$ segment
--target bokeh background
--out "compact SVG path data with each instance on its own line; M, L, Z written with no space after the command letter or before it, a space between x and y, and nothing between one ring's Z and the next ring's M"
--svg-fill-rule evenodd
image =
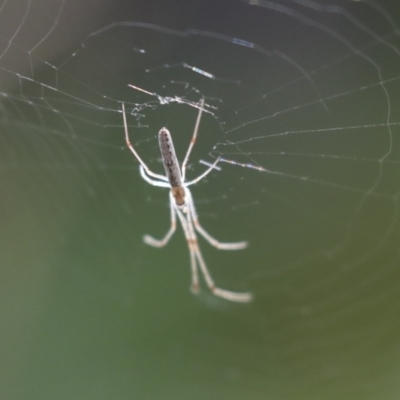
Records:
M1 399L222 399L364 399L398 399L400 363L399 315L400 285L400 178L400 69L399 6L389 1L225 1L151 1L3 0L0 6L0 391ZM212 162L219 155L226 161L192 190L202 225L221 241L249 241L248 249L236 252L217 251L201 239L202 252L217 284L225 289L254 292L255 300L249 304L237 304L215 298L204 289L198 297L189 293L190 269L187 246L180 228L165 249L154 249L143 244L144 233L160 237L169 229L168 191L150 186L140 178L137 162L124 144L121 104L126 102L131 141L151 168L162 173L156 133L164 125L172 132L179 159L183 159L198 111L192 105L204 95L207 105L187 175L194 178L206 168L200 161ZM147 90L151 95L126 87L129 83Z

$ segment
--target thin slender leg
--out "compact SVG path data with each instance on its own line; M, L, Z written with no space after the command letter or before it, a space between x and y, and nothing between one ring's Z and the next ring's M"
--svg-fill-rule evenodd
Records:
M170 206L171 220L171 224L170 228L165 236L160 240L156 239L149 235L144 235L143 239L145 243L151 246L160 248L165 246L167 244L174 233L176 229L176 218L175 209L173 203L173 199L171 193L170 194Z
M175 207L176 212L180 220L185 237L187 241L190 254L191 268L192 281L191 288L192 293L198 294L200 290L199 283L198 274L195 255L195 250L198 246L196 237L193 233L193 228L191 231L189 222L187 220L187 214L185 214L177 207Z
M191 270L192 281L191 285L191 289L192 293L197 294L198 294L200 290L198 276L195 254L193 250L194 249L189 248L190 252Z
M197 269L195 261L197 259L199 267L202 273L208 287L214 295L231 301L242 302L250 302L253 297L251 293L239 293L230 291L216 287L207 268L199 247L193 226L190 212L185 215L176 207L176 211L181 222L186 238L188 242L191 260L192 272L192 292L198 293L198 284Z
M193 134L186 154L182 164L181 170L182 176L182 180L185 181L186 168L189 157L191 153L193 147L196 141L200 122L203 110L204 104L204 99L203 97L200 101L199 113L198 114Z
M171 187L169 183L163 181L159 181L151 179L146 173L144 168L141 164L139 168L140 169L140 173L143 179L149 183L150 184L154 186L160 187L169 188Z
M189 186L194 184L201 180L202 179L210 173L218 163L220 161L220 157L218 157L216 161L204 172L196 178L189 182L185 183L185 186Z
M125 106L123 102L122 104L122 108L125 136L126 144L141 165L145 170L147 174L155 178L168 182L168 181L167 177L163 176L164 175L157 174L151 171L144 162L136 151L133 146L130 142L127 123L126 117Z
M195 252L197 260L198 260L200 269L202 272L205 279L206 283L210 290L214 295L231 301L240 302L246 303L252 301L253 297L251 293L247 292L243 293L239 293L230 291L216 287L207 268L201 253L198 248L196 252Z
M189 190L186 190L187 202L190 214L195 228L210 244L218 249L225 250L238 250L246 248L249 244L245 241L237 242L221 242L214 238L207 232L202 227L199 222L197 214L195 208L193 199Z

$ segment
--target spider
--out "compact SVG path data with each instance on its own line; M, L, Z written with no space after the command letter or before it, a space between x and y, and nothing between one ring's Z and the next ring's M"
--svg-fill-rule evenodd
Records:
M144 162L130 142L124 102L122 105L122 110L126 144L140 164L140 173L143 179L153 186L169 188L170 212L171 223L168 231L162 239L158 240L149 235L145 235L143 239L146 244L159 248L164 247L169 241L176 229L176 215L179 218L187 241L190 255L191 271L191 291L195 294L199 293L199 287L198 268L199 268L211 293L227 300L239 302L248 302L252 300L252 293L238 293L216 287L204 260L197 241L196 231L213 246L222 250L239 250L247 247L247 242L243 241L239 242L224 243L217 240L208 233L199 223L192 195L188 187L200 181L211 172L219 161L219 158L204 172L194 179L189 181L185 181L186 171L188 160L196 140L205 100L201 99L194 131L182 165L180 167L176 156L170 132L164 127L158 133L159 145L166 174L165 176L152 172Z

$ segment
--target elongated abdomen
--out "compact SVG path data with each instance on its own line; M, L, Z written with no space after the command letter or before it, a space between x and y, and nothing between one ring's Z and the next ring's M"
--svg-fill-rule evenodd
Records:
M172 187L182 186L182 182L181 173L175 151L174 147L170 133L166 128L162 128L159 132L159 146L161 151L163 162L167 177Z
M180 169L179 165L170 133L166 128L162 128L159 132L159 145L162 156L163 162L167 177L170 183L172 193L175 199L176 204L181 207L185 205L185 192L182 186L182 178Z

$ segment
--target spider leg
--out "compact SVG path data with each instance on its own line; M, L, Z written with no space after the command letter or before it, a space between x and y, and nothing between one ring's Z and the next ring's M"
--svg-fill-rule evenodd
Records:
M199 266L208 287L214 295L231 301L242 302L250 302L253 297L251 293L239 293L230 291L216 287L214 282L209 272L201 253L191 219L192 215L188 212L185 217L182 211L177 208L175 209L181 222L188 244L190 253L192 272L192 293L198 293L199 289L197 271L196 258Z
M223 298L227 300L246 303L252 301L253 297L252 293L246 292L242 293L234 292L223 289L216 287L213 281L203 258L199 248L194 252L199 263L200 269L205 279L206 283L210 290L215 296Z
M141 158L133 146L130 142L126 117L125 107L124 103L122 103L123 123L124 123L125 137L127 147L128 147L142 167L146 170L146 173L154 178L160 179L162 181L168 181L167 177L163 176L164 175L157 174L151 171Z
M210 173L218 163L220 161L220 157L219 156L216 160L209 168L196 178L190 181L185 183L185 186L189 186L194 184L198 182Z
M162 181L158 181L151 178L147 175L145 168L141 165L140 166L140 173L142 178L150 184L154 186L168 188L170 188L170 184L166 182Z
M170 193L170 206L171 224L170 228L164 237L160 240L156 239L149 235L144 235L143 239L145 243L151 246L160 248L165 246L167 244L174 233L176 229L176 216L174 207L173 202L174 201L171 192Z
M191 246L189 245L190 256L191 266L191 274L192 278L191 289L192 293L197 294L198 294L200 290L199 283L197 267L196 262L195 252Z
M198 247L197 240L196 236L187 219L187 214L184 214L179 208L174 206L180 220L185 237L187 241L190 255L191 269L191 274L192 278L191 289L192 293L196 294L200 292L198 274L196 262L195 251Z
M199 223L197 214L195 208L193 199L190 192L187 188L186 192L188 209L192 219L195 228L210 244L218 249L225 250L238 250L246 248L248 246L248 242L244 241L238 242L221 242L216 239L209 234Z
M188 149L182 164L181 170L182 176L182 180L185 181L186 168L188 160L192 150L197 138L198 129L199 127L202 114L204 105L204 99L203 97L200 101L199 111L198 114L194 130Z

